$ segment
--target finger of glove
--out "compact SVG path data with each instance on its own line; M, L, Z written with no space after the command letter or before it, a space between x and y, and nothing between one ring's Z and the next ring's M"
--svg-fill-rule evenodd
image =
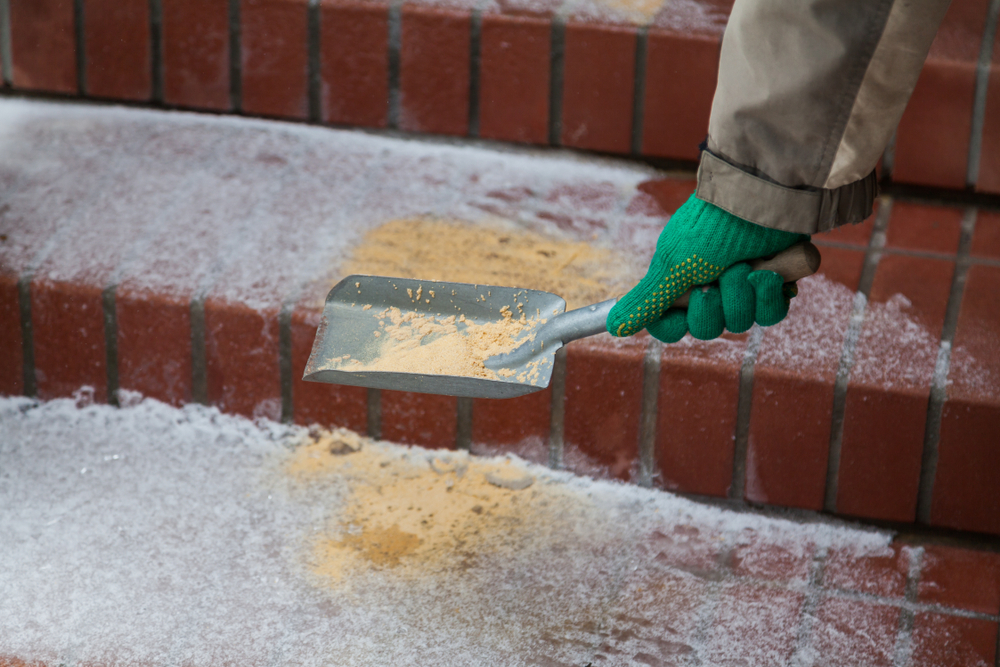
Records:
M748 280L754 289L756 297L755 316L757 323L763 326L771 326L783 320L789 309L789 300L786 296L784 289L784 280L781 275L771 271L757 271L749 273Z
M747 279L752 270L748 263L740 262L729 267L722 273L719 280L725 324L725 328L734 333L741 333L750 329L754 322L755 312L755 294L754 289Z
M720 289L714 285L703 290L696 288L691 293L689 301L687 316L688 328L693 337L702 340L709 340L719 337L725 329L725 319Z
M676 308L671 308L660 318L646 327L647 331L655 338L665 343L675 343L682 339L688 330L687 315L684 309Z

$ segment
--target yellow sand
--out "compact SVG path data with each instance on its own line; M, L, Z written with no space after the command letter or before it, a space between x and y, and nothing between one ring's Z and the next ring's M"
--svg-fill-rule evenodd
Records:
M517 460L478 459L463 452L408 450L370 441L344 429L316 434L310 442L297 448L285 469L296 485L324 485L333 480L348 480L350 491L344 508L307 547L306 566L324 585L339 586L352 575L370 569L392 570L401 577L456 571L472 566L483 556L496 554L512 557L522 552L547 534L552 517L580 510L582 499L571 495L563 485L542 484Z
M527 288L551 292L562 296L570 309L605 300L628 289L639 277L628 260L616 251L586 243L555 239L526 231L459 222L427 219L392 220L369 232L354 250L341 275L363 274Z
M380 329L374 332L377 354L370 362L364 363L347 355L326 360L324 368L359 372L365 371L401 372L485 378L495 380L514 376L516 371L509 369L492 370L485 367L485 359L511 351L523 342L533 340L534 334L529 332L547 320L538 318L528 319L520 304L515 304L521 314L515 319L510 308L505 305L500 311L502 316L500 320L478 324L466 320L464 315L437 316L425 315L412 311L403 312L393 306L372 315L379 320ZM517 375L517 381L536 383L540 376L538 367L541 361L530 362L528 368ZM412 299L419 299L424 287L419 286L415 296L412 289L407 289ZM436 337L425 344L425 338Z

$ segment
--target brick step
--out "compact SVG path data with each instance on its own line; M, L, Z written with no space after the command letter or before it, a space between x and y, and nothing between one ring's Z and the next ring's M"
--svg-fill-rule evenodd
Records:
M148 0L9 0L10 63L6 63L6 84L15 90L40 91L346 125L394 128L411 132L473 137L692 161L706 132L718 65L719 44L733 1L727 0L657 1L631 4L612 0L407 1L401 4L374 0L242 0L222 1L162 0L153 16ZM899 183L1000 193L1000 43L994 39L997 17L988 0L955 0L949 9L882 168Z
M1000 417L1000 217L996 213L884 198L870 221L814 238L824 251L821 273L802 282L788 319L780 325L710 342L691 340L665 347L644 334L623 340L604 335L568 345L552 388L516 400L485 401L304 383L300 380L327 290L339 279L342 262L364 233L391 219L426 217L482 222L504 218L527 230L609 246L645 266L664 220L694 190L690 175L670 175L632 164L551 153L505 151L381 137L295 124L183 113L7 100L0 102L0 309L0 392L54 398L91 388L95 400L114 402L121 388L177 405L199 401L236 414L347 427L404 443L485 453L512 451L534 461L679 492L1000 535L1000 451L995 446Z
M0 667L99 667L257 665L464 667L471 665L662 665L994 667L1000 609L1000 540L901 534L801 512L737 510L635 487L585 479L522 462L371 442L342 431L331 433L247 420L196 405L178 409L135 397L121 408L0 397L0 458L3 462L0 522ZM528 487L508 488L487 480L528 480Z

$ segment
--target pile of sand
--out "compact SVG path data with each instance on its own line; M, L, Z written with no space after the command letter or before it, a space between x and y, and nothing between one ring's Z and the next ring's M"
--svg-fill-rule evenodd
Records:
M641 277L626 257L611 249L580 242L555 239L519 229L503 229L498 226L428 219L392 220L367 233L344 267L342 275L361 274L525 288L551 292L563 297L571 309L599 302L626 291Z
M353 573L370 569L395 569L400 576L420 576L436 571L459 570L472 565L480 554L518 551L518 547L547 533L546 525L563 504L578 510L582 499L562 486L540 483L521 460L478 459L464 452L413 450L407 452L383 443L373 442L345 429L330 431L313 430L310 443L297 447L285 470L295 483L308 486L346 478L351 486L345 509L312 541L305 560L311 572L329 585L337 585Z
M496 321L477 323L467 320L464 315L435 316L391 307L372 314L379 322L379 329L373 333L376 352L372 360L365 362L347 356L328 359L323 364L324 368L354 372L399 372L484 378L494 380L514 377L519 382L537 383L540 376L539 365L547 360L530 361L521 372L510 369L491 370L485 366L485 360L493 356L510 352L521 344L534 339L533 329L548 320L539 317L527 318L521 303L515 303L520 315L516 319L510 307L505 305L500 311L502 318ZM423 288L419 287L415 299L420 299Z

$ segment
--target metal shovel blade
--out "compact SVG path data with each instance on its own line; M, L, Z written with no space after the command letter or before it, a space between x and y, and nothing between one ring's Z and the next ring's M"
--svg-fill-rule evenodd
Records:
M322 318L304 374L305 380L363 387L481 398L509 398L540 390L549 385L557 344L537 353L504 371L503 375L488 371L486 377L370 369L393 343L387 325L393 320L446 321L454 315L454 326L460 336L468 328L504 320L504 312L524 313L527 320L550 320L565 310L565 301L554 293L520 288L357 275L342 279L327 295ZM431 333L418 340L420 345L429 345L445 334ZM520 337L526 340L530 334L526 332Z

